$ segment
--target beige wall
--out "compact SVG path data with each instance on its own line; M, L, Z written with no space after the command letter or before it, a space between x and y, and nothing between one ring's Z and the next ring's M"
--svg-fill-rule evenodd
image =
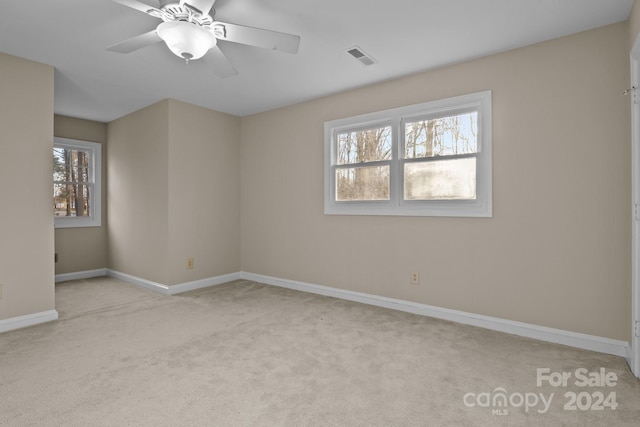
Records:
M242 205L241 242L243 271L346 289L616 339L629 340L630 307L630 128L628 99L620 94L629 82L628 23L622 23L493 56L245 118L241 122ZM323 216L323 121L484 90L493 90L493 219ZM420 271L421 285L408 284L411 271Z
M637 0L635 0L628 20L629 24L629 44L628 49L630 52L637 37L640 32L640 2Z
M170 285L237 272L240 268L240 118L177 101L170 100L169 107L169 264L171 271ZM185 268L187 258L194 258L194 269Z
M237 272L240 266L239 235L239 140L240 118L172 100L166 100L114 121L108 125L108 164L109 268L166 285L172 285ZM186 258L194 258L194 269L186 270Z
M165 284L169 281L168 250L168 126L167 122L169 102L163 101L108 123L107 179L108 219L108 267L118 271Z
M54 309L54 239L52 210L52 155L54 72L52 67L0 53L0 130L0 179L3 183L0 228L0 282L3 286L0 301L0 320Z
M107 264L107 249L106 182L106 158L107 124L59 115L54 115L54 136L102 143L102 227L64 228L55 229L55 251L58 255L58 261L55 265L55 273L60 274L106 268Z

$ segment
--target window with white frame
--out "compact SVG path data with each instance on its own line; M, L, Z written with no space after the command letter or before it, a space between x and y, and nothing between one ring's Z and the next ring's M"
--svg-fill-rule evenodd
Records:
M325 214L492 217L491 126L491 91L477 93L325 122Z
M56 137L53 146L53 208L55 227L60 228L101 226L101 144L97 143Z

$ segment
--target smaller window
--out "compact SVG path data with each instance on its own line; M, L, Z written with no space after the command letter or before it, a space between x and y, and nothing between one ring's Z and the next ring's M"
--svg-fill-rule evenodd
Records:
M56 228L83 227L101 226L101 144L93 142L82 141L63 138L54 138L53 153L53 202L54 222Z

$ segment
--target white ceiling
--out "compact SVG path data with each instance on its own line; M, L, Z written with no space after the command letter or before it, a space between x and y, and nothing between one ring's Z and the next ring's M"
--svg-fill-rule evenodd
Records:
M107 51L106 47L154 28L162 21L109 0L3 0L0 12L0 51L55 66L55 113L106 122L166 98L172 98L240 116L256 113L365 85L539 42L625 20L629 15L634 0L245 0L217 0L216 18L223 21L301 35L300 51L295 55L221 41L219 45L240 75L224 79L218 79L202 61L193 61L187 65L172 54L162 42L126 55ZM356 44L379 62L367 68L344 51ZM144 0L147 4L158 6L158 0Z

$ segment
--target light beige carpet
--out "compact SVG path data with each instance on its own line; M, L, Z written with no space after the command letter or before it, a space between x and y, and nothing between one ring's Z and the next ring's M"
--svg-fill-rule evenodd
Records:
M60 321L0 334L0 426L466 426L499 425L520 426L640 426L640 385L621 358L555 345L415 315L243 281L168 297L108 278L59 283L56 293ZM537 385L537 368L549 368L549 379L570 372L566 386ZM581 385L583 375L602 383L602 369L609 385Z

